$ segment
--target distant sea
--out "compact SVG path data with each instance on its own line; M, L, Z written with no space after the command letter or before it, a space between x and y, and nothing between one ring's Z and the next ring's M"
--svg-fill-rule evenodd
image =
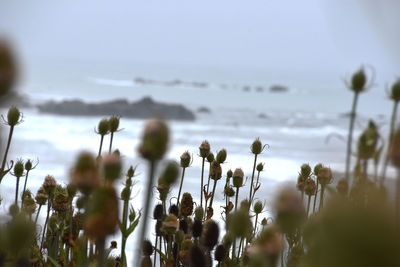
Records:
M157 101L182 104L197 114L194 122L170 121L171 141L166 159L179 160L179 156L186 150L192 154L194 159L191 167L187 169L183 190L191 193L195 199L199 200L201 160L198 155L198 147L203 140L208 140L214 153L224 148L228 151L227 161L223 166L223 174L229 169L242 168L247 176L251 175L253 156L250 152L250 146L256 137L268 145L258 160L266 164L260 178L262 186L255 196L267 204L266 217L271 211L270 205L279 186L285 182L295 182L302 163L308 163L312 166L320 162L339 172L344 171L345 149L349 119L346 115L350 110L352 95L341 80L347 76L325 75L305 76L301 73L269 72L238 70L175 67L149 64L103 64L94 62L90 63L48 64L38 68L25 70L25 75L19 86L19 92L27 96L33 104L52 99L58 100L78 98L88 102L95 102L123 98L133 101L149 95ZM63 185L69 182L69 172L77 154L84 150L97 153L100 137L93 132L101 117L73 117L42 114L33 108L23 110L24 122L16 127L8 159L31 159L39 162L38 167L29 174L28 186L35 194L47 174L54 175ZM137 149L145 120L122 118L120 125L122 130L115 135L113 148L118 148L123 156L125 171L130 165L137 166L132 205L137 209L141 208L142 197L141 186L147 171L147 164L138 157ZM361 95L354 141L371 118L377 122L384 138L386 138L392 103L387 99L384 89L376 87ZM15 178L7 174L1 185L0 194L3 199L0 212L5 215L8 205L14 198ZM219 204L223 203L223 181L217 187L215 217L220 218ZM282 85L289 88L288 92L275 93L268 91L272 85ZM146 84L135 82L136 77L158 82ZM196 82L207 83L205 87L190 86L185 82ZM166 86L165 82L178 80L186 83ZM208 107L211 113L197 113L199 107ZM241 194L244 199L248 193L249 181ZM107 137L102 151L107 151L109 141ZM8 129L2 125L4 135ZM6 114L6 109L2 109L0 114ZM118 182L122 186L123 178ZM176 186L173 193L178 191Z

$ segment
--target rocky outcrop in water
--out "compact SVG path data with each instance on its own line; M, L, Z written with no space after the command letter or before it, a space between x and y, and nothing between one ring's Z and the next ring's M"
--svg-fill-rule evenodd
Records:
M189 110L182 105L178 104L167 104L153 101L150 97L146 97L136 102L129 102L125 99L121 99L98 103L87 103L80 100L67 100L59 102L51 101L46 102L37 106L40 112L62 115L79 116L103 116L116 115L128 118L135 118L146 119L152 117L157 117L174 120L194 120L195 116L193 112Z

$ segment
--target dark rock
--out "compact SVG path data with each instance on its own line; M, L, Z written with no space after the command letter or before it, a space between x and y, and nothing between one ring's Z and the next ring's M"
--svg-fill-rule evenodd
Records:
M263 119L268 119L268 116L266 114L262 113L261 112L258 116L258 118Z
M274 85L270 87L270 92L280 92L278 93L287 92L290 90L287 87L279 85Z
M199 107L197 110L198 113L211 113L211 110L209 108L205 107Z
M149 97L146 97L136 102L129 102L124 99L120 99L99 103L86 103L80 100L66 100L61 102L49 101L43 104L37 106L40 112L63 115L84 116L104 116L115 115L127 118L137 118L146 119L152 117L158 117L166 119L181 120L194 120L195 116L193 112L189 110L182 105L178 104L168 104L156 102Z

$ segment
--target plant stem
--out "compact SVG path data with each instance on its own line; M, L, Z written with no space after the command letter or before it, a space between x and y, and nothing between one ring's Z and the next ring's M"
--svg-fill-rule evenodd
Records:
M10 147L12 137L14 129L14 126L10 126L10 129L7 144L4 156L3 155L3 159L0 172L0 184L3 178L3 174L5 166L7 159L8 152Z
M254 238L257 232L257 225L258 217L258 213L256 213L255 221L254 226L254 234L253 234L254 236Z
M123 233L122 232L121 239L121 262L122 266L126 266L126 256L125 251L127 238L126 238L125 234ZM126 231L127 227L127 219L128 215L129 200L124 200L123 211L123 216L122 220L123 228L124 232Z
M51 201L49 197L48 202L48 206L46 218L43 230L42 236L42 240L40 250L42 249L44 243L46 228L49 217L51 206Z
M308 199L307 210L307 214L306 212L308 218L310 208L311 196L312 195L308 195Z
M252 201L253 187L254 177L256 166L257 158L257 154L255 154L254 158L254 162L253 167L251 180L249 196L249 204L251 207Z
M216 188L217 180L214 180L214 182L212 194L209 206L210 207L212 208L212 205L213 201Z
M23 193L21 197L21 207L22 207L24 202L24 198L23 197L26 190L27 180L28 180L29 170L26 172L24 185L23 189L22 193L23 191Z
M109 150L109 154L111 154L112 147L113 139L114 132L111 132L110 135L110 139Z
M15 201L15 205L19 206L18 205L18 197L19 187L19 183L20 177L16 177L16 188Z
M359 93L360 92L355 92L354 95L351 112L350 117L349 131L348 135L347 146L346 157L345 176L346 179L349 183L350 175L351 153L352 149L352 142L353 132L356 114L356 110Z
M147 228L147 224L149 213L151 197L151 191L153 182L154 174L156 163L155 161L150 161L149 168L149 174L147 182L147 186L146 190L144 206L144 213L142 225L142 230L140 234L140 238L138 239L137 248L136 246L137 254L133 267L134 266L140 266L140 262L142 257L142 246L144 239L146 235Z
M262 172L258 171L256 183L256 187L259 183L260 172L261 173ZM251 200L254 201L254 197L256 192L254 190L252 196Z
M157 251L156 251L158 243L158 237L156 234L155 244L154 249L155 247L154 252L154 254L153 267L155 267L157 258L156 255L157 257Z
M325 186L321 184L321 191L320 196L319 211L320 211L323 206L324 200L324 196Z
M236 237L234 237L233 247L232 252L232 260L236 258L235 252L236 248ZM238 201L239 189L241 188L237 187L235 199L235 213L237 210L237 205Z
M42 205L39 205L39 206L35 220L35 224L36 226L37 222L40 212Z
M105 240L103 237L96 242L96 247L98 250L98 266L103 267L107 266L106 265L106 261L105 248Z
M102 147L103 143L104 135L101 135L101 138L99 148L98 157L101 156Z
M181 179L180 184L178 196L177 205L179 206L181 192L184 179L185 171L185 169L187 168L183 167Z
M202 208L203 204L203 186L204 170L205 159L203 156L202 161L201 177L201 184L200 197L201 195L200 205Z
M319 181L320 180L316 179L317 181L316 186L316 190L314 198L313 209L313 214L315 213L316 207L316 201L318 193Z
M210 174L211 167L211 163L210 161L209 171L208 180L206 193L208 196L209 192L209 186L211 177ZM204 214L206 214L207 208L208 199L206 197L205 200Z

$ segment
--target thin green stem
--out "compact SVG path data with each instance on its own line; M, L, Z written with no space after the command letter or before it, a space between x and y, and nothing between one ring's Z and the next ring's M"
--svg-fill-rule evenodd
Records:
M39 205L39 206L36 217L35 218L35 224L36 226L37 222L40 212L42 205Z
M324 200L324 195L325 187L322 183L321 185L321 190L320 197L319 210L320 212L323 206Z
M16 177L16 188L15 201L15 205L19 206L18 205L18 199L19 185L20 177Z
M313 208L313 214L315 213L316 207L316 201L318 193L319 184L319 180L317 178L316 181L317 179L316 188L314 199Z
M154 254L153 267L157 266L156 265L157 256L156 258L157 255L157 251L156 251L158 243L158 237L156 234L154 249L155 247L154 252Z
M350 120L348 138L347 143L346 158L345 173L345 177L348 182L350 178L351 153L352 149L352 144L353 132L356 115L356 111L359 93L360 92L355 92L354 95L351 112L350 116Z
M257 154L255 154L254 158L254 162L253 167L251 180L249 196L249 204L251 207L252 201L253 188L254 186L253 184L254 180L254 176L256 167L257 159Z
M111 132L110 135L110 140L109 149L109 153L110 155L112 150L112 146L113 140L114 132Z
M257 225L258 217L258 213L256 213L255 221L254 226L254 233L253 234L255 238L257 231Z
M255 185L257 186L259 184L259 180L260 174L262 172L258 171L256 183ZM254 201L255 193L256 193L254 189L253 192L251 200Z
M209 171L208 180L206 193L208 196L209 192L209 186L211 177L210 174L211 167L212 163L210 161ZM206 214L207 208L208 198L205 198L205 201L204 214Z
M98 157L101 156L102 147L103 143L104 135L101 135L101 138L99 148Z
M0 172L0 184L2 180L6 162L7 161L7 157L9 150L13 133L14 129L14 126L10 126L10 129L7 144L4 156L3 155L3 159Z
M185 171L185 169L187 168L183 167L181 179L180 184L178 196L177 205L179 206L181 192L184 179Z
M24 197L23 197L26 190L27 180L28 180L29 170L27 170L25 177L24 185L22 193L23 193L21 197L21 208L23 205L24 201Z
M127 239L123 232L121 235L121 262L122 266L126 266L126 256L125 252L126 244ZM124 200L123 211L123 216L122 221L124 233L126 230L127 226L128 210L129 204L129 200Z
M43 248L44 240L45 240L45 236L46 228L49 217L51 206L51 201L49 197L48 201L48 205L46 218L45 223L43 229L42 238L40 250Z
M212 205L215 193L217 181L219 180L214 180L214 182L212 194L209 206L210 207L212 208Z
M200 194L201 198L200 202L200 206L203 207L203 189L204 169L205 159L203 156L202 161L201 177L201 185Z

